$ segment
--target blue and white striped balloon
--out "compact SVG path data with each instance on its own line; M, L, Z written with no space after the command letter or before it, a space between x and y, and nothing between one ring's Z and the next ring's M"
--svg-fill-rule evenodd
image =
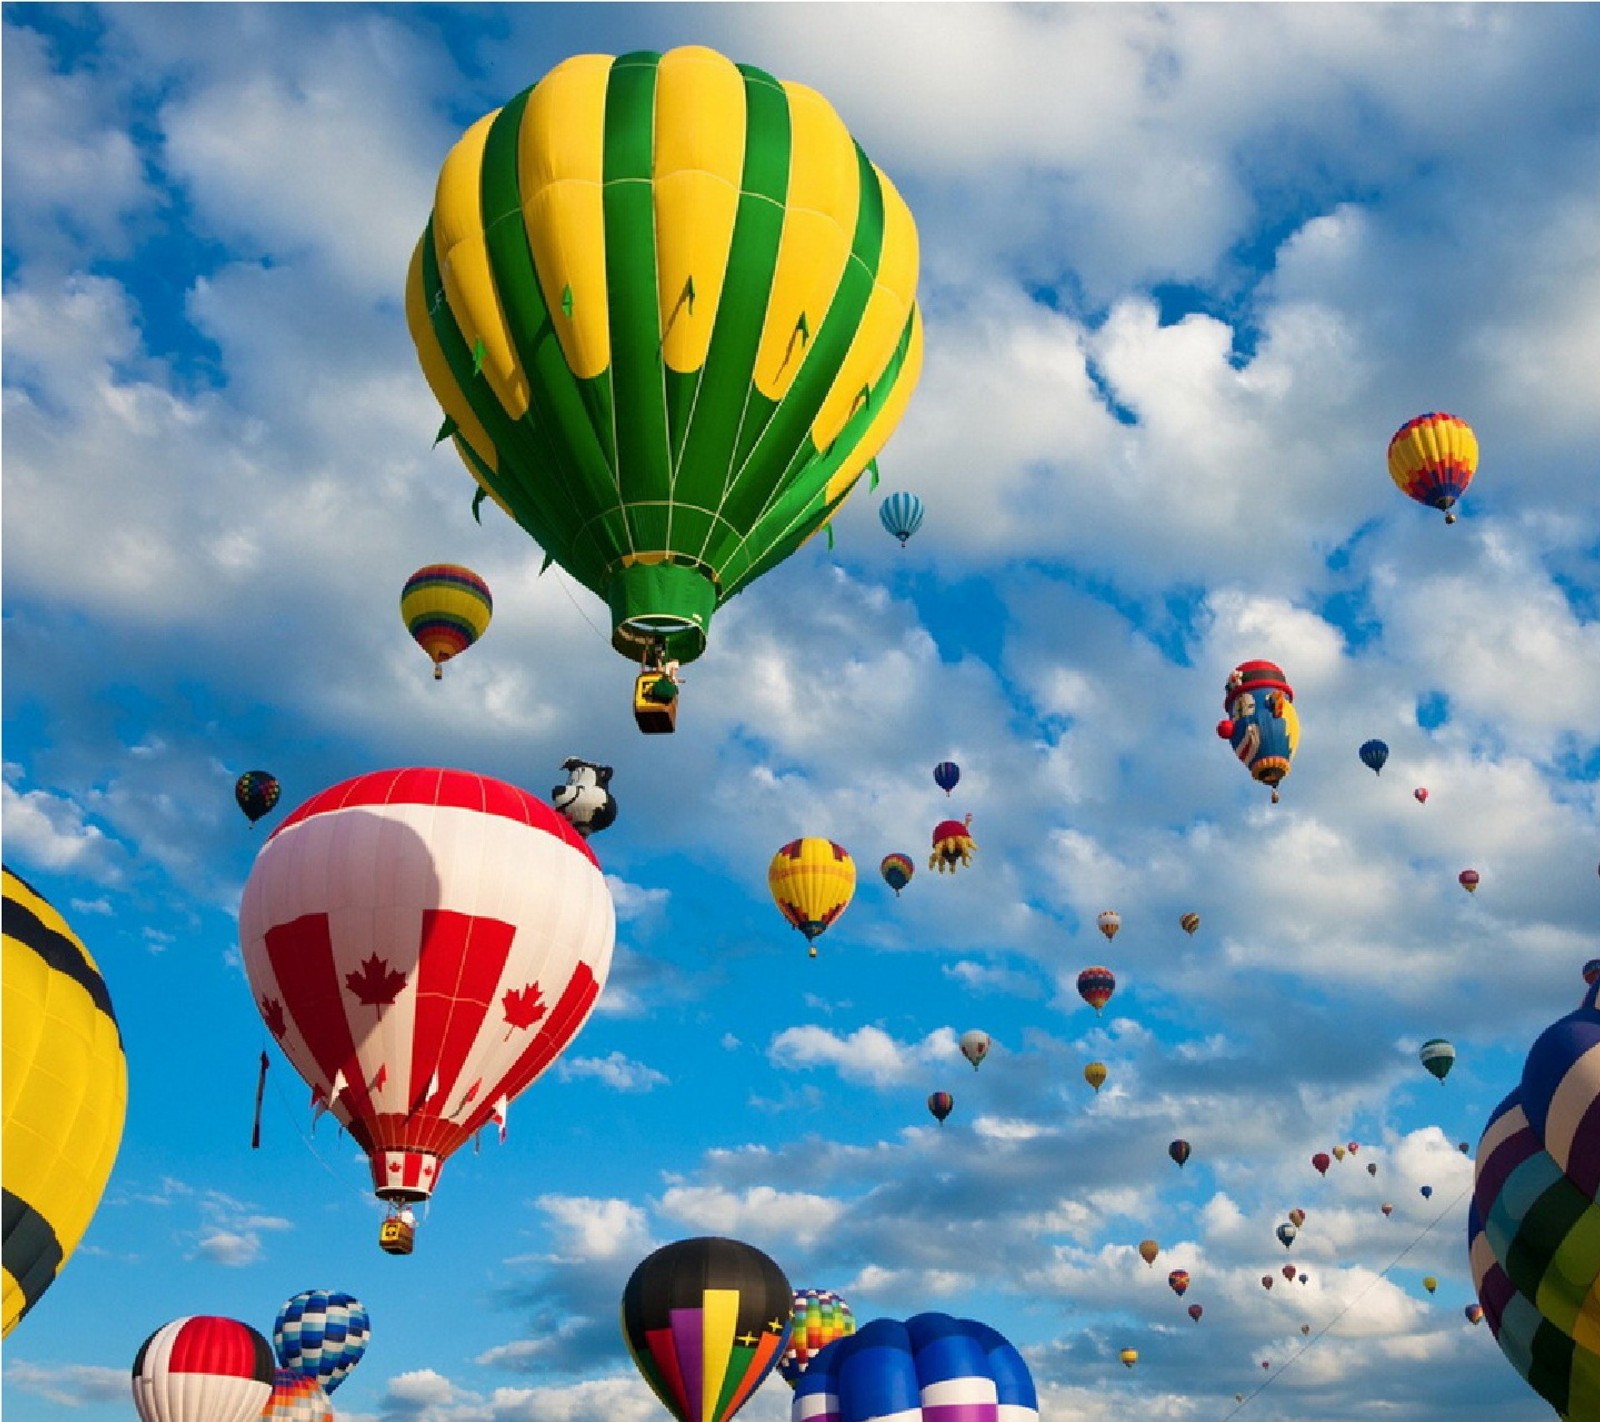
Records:
M924 517L924 508L921 500L916 495L904 492L897 492L886 497L880 505L880 520L887 531L898 538L902 547L921 525Z
M296 1294L280 1308L272 1337L281 1367L319 1380L324 1392L331 1394L364 1354L371 1332L367 1308L347 1293L312 1290Z

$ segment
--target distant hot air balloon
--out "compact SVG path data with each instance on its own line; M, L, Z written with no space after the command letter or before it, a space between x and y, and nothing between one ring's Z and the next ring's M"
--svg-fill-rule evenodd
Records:
M884 857L880 864L880 875L898 897L902 889L910 882L914 875L914 865L909 856L901 853L892 853Z
M1311 1162L1320 1175L1325 1176L1331 1164L1331 1159L1326 1153L1318 1152L1312 1156Z
M265 1337L244 1322L217 1316L188 1316L171 1321L151 1334L139 1348L132 1367L132 1399L142 1422L258 1422L272 1395L275 1373L272 1351Z
M1458 881L1468 893L1475 893L1479 885L1481 876L1475 869L1467 868L1458 875Z
M98 1206L117 1155L126 1113L128 1078L121 1033L108 990L92 956L53 905L8 868L0 868L3 885L3 1023L0 1027L4 1096L3 1143L0 1147L4 1192L3 1245L3 1334L7 1335L48 1289L77 1248Z
M1424 1185L1420 1187L1419 1192L1424 1199L1430 1199L1434 1193L1432 1185Z
M401 617L412 637L434 662L434 678L441 678L443 664L474 644L483 634L492 618L492 597L485 581L471 570L456 564L434 564L421 568L405 581L400 600Z
M366 1308L350 1293L310 1290L295 1294L279 1308L272 1339L280 1367L313 1377L330 1396L364 1355L372 1331Z
M1189 1317L1198 1324L1204 1312L1203 1308L1200 1304L1196 1303L1190 1305L1187 1310Z
M1358 755L1364 765L1373 770L1375 774L1380 773L1389 755L1389 748L1383 740L1372 739L1363 743L1359 749Z
M1168 1151L1169 1156L1181 1169L1191 1154L1191 1147L1189 1142L1181 1138L1174 1140L1169 1144Z
M929 860L929 868L953 874L959 867L970 864L977 847L970 833L972 815L968 814L963 820L947 820L939 822L932 834L933 851Z
M1297 1229L1292 1223L1286 1222L1277 1226L1276 1236L1286 1249L1292 1245L1297 1235ZM1291 1267L1291 1276L1293 1271Z
M942 761L933 768L933 777L937 786L949 795L959 781L961 772L958 765L951 761Z
M1273 802L1279 799L1278 785L1289 773L1300 735L1300 722L1293 703L1294 695L1283 671L1271 662L1257 660L1240 664L1228 675L1223 703L1227 717L1216 727L1219 737L1229 740L1239 760L1248 768L1254 780L1270 787Z
M1423 1278L1422 1284L1425 1289L1431 1296L1437 1289L1438 1281L1436 1277L1431 1275Z
M1181 1298L1190 1285L1190 1276L1187 1270L1175 1269L1168 1274L1168 1283L1173 1292Z
M903 549L909 539L921 526L925 512L922 500L913 494L903 491L890 494L880 503L879 512L880 521L887 532L896 537Z
M1137 1349L1125 1348L1120 1351L1119 1357L1124 1366L1131 1369L1137 1363L1139 1356Z
M1353 1155L1359 1152L1359 1143L1355 1141L1349 1141L1346 1147L1349 1153Z
M1283 1265L1280 1271L1286 1281L1294 1281L1296 1273L1296 1268L1293 1264Z
M787 921L807 938L810 957L818 956L815 941L847 909L856 888L856 867L845 848L826 838L808 837L790 841L778 850L769 864L768 883L772 898Z
M1426 787L1417 787L1413 792L1414 798L1420 803L1425 804L1429 797L1429 792Z
M703 651L714 611L827 525L898 424L921 370L922 330L915 299L919 242L910 210L822 96L696 45L667 51L569 57L466 132L443 162L431 215L406 276L405 317L426 380L446 416L443 428L483 493L522 526L553 561L609 605L613 648L636 663L649 656L689 663Z
M855 1331L855 1321L849 1305L833 1291L809 1289L795 1292L793 1300L792 1324L788 1346L777 1366L779 1374L794 1388L816 1354L835 1339L851 1336Z
M1096 1061L1086 1065L1083 1070L1084 1079L1094 1090L1097 1094L1107 1078L1108 1071L1104 1063Z
M244 888L238 916L242 957L257 1009L291 1063L369 1158L375 1194L396 1206L429 1199L447 1156L492 1121L504 1132L509 1103L545 1071L585 1024L607 979L616 917L604 874L584 838L542 800L506 783L460 769L408 768L368 773L323 790L282 821L260 851Z
M1367 1166L1367 1171L1371 1177L1375 1177L1378 1170L1377 1162L1369 1162Z
M1469 1154L1470 1147L1467 1141L1458 1142L1458 1149L1461 1154L1465 1155Z
M1380 1206L1381 1212L1387 1217L1392 1214L1394 1207L1391 1203L1386 1202Z
M1302 1336L1308 1336L1310 1331L1310 1324L1301 1324L1300 1329Z
M1185 933L1192 936L1200 926L1200 916L1193 912L1187 912L1180 917L1180 926Z
M1586 960L1582 970L1582 977L1585 985L1591 985L1600 980L1600 958Z
M642 1260L628 1280L622 1297L621 1324L625 1343L637 1368L660 1401L679 1422L725 1422L739 1411L784 1354L790 1335L794 1292L779 1266L759 1249L734 1239L702 1236L665 1245Z
M1478 465L1479 449L1474 431L1465 421L1444 412L1427 412L1408 421L1391 438L1386 459L1394 485L1416 502L1444 511L1446 524L1455 522L1454 506L1472 481Z
M797 1384L790 1414L793 1419L849 1418L851 1422L997 1422L1039 1422L1037 1393L1028 1368L1015 1347L986 1324L938 1313L923 1313L904 1320L881 1318L865 1323L855 1334L823 1348Z
M989 1052L992 1044L989 1034L976 1028L963 1033L959 1041L959 1047L962 1054L973 1066L976 1070Z
M1121 925L1120 915L1114 910L1105 910L1098 915L1097 924L1103 935L1110 941L1114 939Z
M334 1414L326 1390L315 1377L289 1368L275 1369L271 1394L261 1414L261 1422L333 1422Z
M235 785L235 799L239 807L253 825L271 811L278 801L281 790L278 780L268 772L260 770L250 770L239 776Z
M1145 1239L1138 1245L1138 1253L1147 1265L1153 1267L1154 1260L1159 1255L1160 1247L1157 1241L1153 1239Z
M927 1101L927 1108L937 1121L942 1125L951 1113L953 1109L953 1097L949 1092L937 1091L930 1094Z
M1346 1151L1344 1146L1336 1144L1332 1149L1332 1154L1337 1161L1342 1161L1345 1157Z
M1464 1313L1468 1322L1474 1325L1480 1324L1484 1317L1484 1310L1481 1304L1475 1303L1465 1306Z
M1419 1059L1424 1068L1438 1079L1442 1083L1451 1070L1456 1057L1456 1051L1450 1042L1440 1037L1425 1042L1419 1050Z
M1271 1291L1275 1281L1273 1276L1269 1274L1261 1276L1260 1282L1266 1290Z
M1099 1014L1115 992L1116 982L1114 974L1104 966L1091 966L1079 973L1077 980L1077 989L1080 996Z
M1289 1211L1287 1217L1289 1221L1297 1229L1303 1226L1306 1218L1306 1212L1302 1209L1296 1208Z

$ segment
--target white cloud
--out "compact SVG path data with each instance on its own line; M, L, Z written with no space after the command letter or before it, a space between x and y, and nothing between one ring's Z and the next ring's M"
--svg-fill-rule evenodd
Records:
M557 1076L563 1080L593 1078L619 1092L642 1093L667 1084L669 1080L666 1075L645 1064L629 1060L618 1050L603 1058L564 1058L557 1062Z
M547 1195L539 1197L537 1204L547 1217L556 1236L557 1255L563 1259L598 1260L622 1258L633 1252L647 1252L648 1233L645 1213L640 1207L620 1199L600 1199Z
M918 1043L900 1043L880 1028L868 1024L842 1037L819 1026L800 1026L783 1030L771 1043L767 1052L774 1064L782 1068L827 1066L832 1068L847 1080L884 1090L919 1078L928 1064L949 1062L958 1052L955 1030L943 1026Z

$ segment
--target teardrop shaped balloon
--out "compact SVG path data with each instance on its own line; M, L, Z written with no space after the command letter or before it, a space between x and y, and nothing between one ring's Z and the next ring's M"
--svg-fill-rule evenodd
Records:
M1395 486L1416 502L1445 512L1447 524L1455 521L1454 507L1474 478L1478 465L1479 449L1474 431L1465 421L1444 412L1429 412L1411 419L1392 435L1387 454L1388 468Z
M1287 1217L1289 1221L1297 1229L1303 1226L1306 1218L1306 1212L1302 1209L1297 1208L1289 1210Z
M1261 1276L1261 1283L1264 1288L1269 1291L1272 1289L1275 1281L1273 1276L1269 1274Z
M963 1033L959 1041L959 1048L962 1054L976 1070L988 1054L992 1044L989 1034L980 1030L974 1029Z
M1284 1222L1277 1227L1276 1236L1286 1249L1292 1246L1298 1231L1292 1223ZM1289 1273L1292 1277L1293 1270L1291 1265Z
M1419 1059L1424 1068L1433 1075L1442 1083L1452 1068L1456 1057L1456 1051L1451 1043L1441 1037L1425 1042L1419 1050Z
M268 772L260 770L250 770L239 776L235 785L236 803L252 825L256 823L272 810L280 798L281 788L277 779Z
M364 1304L348 1293L323 1290L307 1290L293 1296L281 1306L274 1325L273 1342L280 1367L314 1378L330 1396L364 1355L371 1335L370 1319Z
M400 599L400 613L409 633L434 663L434 678L441 678L443 664L479 641L492 619L493 600L486 582L470 569L454 564L433 564L419 569L406 580Z
M1391 1203L1386 1202L1380 1206L1381 1212L1387 1217L1391 1216L1393 1211L1394 1207Z
M1084 1079L1094 1090L1098 1094L1108 1075L1108 1070L1104 1063L1096 1061L1086 1065L1083 1070Z
M886 855L880 864L880 875L898 897L901 891L913 878L915 870L914 862L906 855L898 852Z
M1366 1168L1369 1176L1375 1177L1378 1170L1377 1162L1369 1162Z
M1462 871L1458 876L1458 883L1469 893L1475 893L1481 880L1480 874L1474 869L1469 868Z
M815 940L840 917L851 902L856 886L856 866L848 851L828 838L806 837L785 843L774 855L768 866L768 885L771 896L786 920L806 937L811 958L817 956Z
M960 770L958 765L951 761L942 761L933 768L933 777L936 785L948 795L959 782L960 778Z
M1153 1267L1154 1260L1159 1255L1160 1247L1157 1241L1153 1239L1145 1239L1138 1245L1138 1253L1147 1265Z
M1376 773L1380 773L1389 756L1389 748L1384 741L1373 739L1363 743L1359 749L1358 754L1361 762Z
M1098 914L1097 925L1102 934L1110 941L1114 939L1121 926L1121 919L1117 911L1108 909Z
M1190 1305L1187 1311L1192 1320L1198 1323L1203 1315L1204 1310L1200 1304L1196 1303Z
M1100 966L1092 966L1081 971L1077 979L1077 992L1098 1014L1113 996L1116 986L1115 975L1107 968Z
M937 1091L929 1095L927 1102L927 1107L929 1111L942 1126L953 1110L953 1097L949 1092Z
M1139 1354L1136 1349L1128 1348L1120 1350L1119 1357L1120 1361L1128 1368L1134 1367L1138 1360Z
M426 381L447 416L443 428L481 489L573 577L609 605L614 649L636 662L652 651L686 664L703 652L714 611L826 526L896 427L921 371L922 329L916 304L919 242L911 212L822 95L696 45L664 52L572 56L468 130L444 161L429 222L413 256L406 284L406 319Z
M1419 1188L1419 1192L1424 1199L1431 1199L1434 1192L1432 1185L1424 1185Z
M624 1289L621 1311L622 1335L633 1361L658 1399L679 1422L725 1422L740 1410L784 1354L790 1337L794 1292L779 1266L761 1250L737 1240L719 1237L700 1237L667 1244L637 1264Z
M1429 792L1426 787L1417 787L1413 792L1414 797L1420 804L1425 804L1429 797Z
M1168 1151L1169 1156L1181 1169L1192 1154L1189 1141L1181 1139L1175 1139L1169 1144Z
M1168 1274L1168 1283L1173 1292L1181 1298L1190 1285L1190 1276L1187 1270L1175 1269Z
M922 500L913 494L901 491L889 495L881 503L879 509L879 519L885 530L898 539L902 549L921 526L924 518L924 508Z
M1199 914L1192 912L1187 912L1180 917L1180 926L1186 934L1191 936L1198 930L1201 920Z
M141 1422L258 1422L272 1396L276 1371L269 1343L255 1328L231 1318L205 1315L178 1318L157 1329L140 1347L132 1365L132 1396Z
M1330 1157L1325 1153L1320 1152L1312 1155L1311 1162L1320 1175L1325 1176L1331 1164Z
M1464 1314L1468 1322L1474 1325L1480 1324L1485 1316L1483 1307L1479 1304L1475 1303L1465 1306Z
M1294 1281L1297 1272L1294 1264L1283 1265L1280 1271L1285 1280L1290 1282Z
M1438 1281L1436 1277L1431 1275L1423 1278L1422 1283L1423 1287L1430 1295L1437 1291Z

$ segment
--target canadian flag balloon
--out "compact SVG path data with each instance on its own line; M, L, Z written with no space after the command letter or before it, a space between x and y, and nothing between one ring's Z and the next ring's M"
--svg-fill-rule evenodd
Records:
M492 1120L504 1135L508 1103L545 1071L584 1025L606 981L614 944L615 910L599 864L583 838L556 811L519 788L466 770L410 768L366 774L321 791L287 817L262 847L245 886L240 907L241 950L258 1011L291 1063L312 1087L313 1101L340 1120L369 1157L376 1195L394 1204L426 1200L451 1152Z

